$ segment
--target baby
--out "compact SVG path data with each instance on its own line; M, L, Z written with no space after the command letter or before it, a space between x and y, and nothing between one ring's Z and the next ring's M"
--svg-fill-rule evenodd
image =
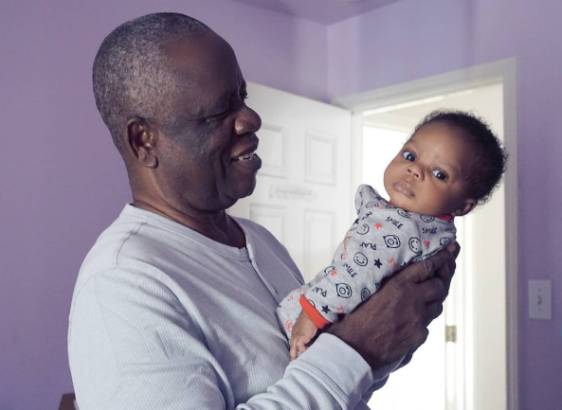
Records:
M309 283L289 294L279 305L278 316L290 340L290 357L293 361L312 342L318 331L337 320L339 315L349 313L379 289L382 280L410 263L428 258L456 240L453 218L466 215L478 204L486 202L499 182L505 169L507 157L498 139L484 122L471 114L458 111L437 111L428 115L416 128L412 136L384 171L384 186L390 197L389 202L380 197L372 187L363 185L358 188L355 203L358 217L337 249L331 266L323 270Z

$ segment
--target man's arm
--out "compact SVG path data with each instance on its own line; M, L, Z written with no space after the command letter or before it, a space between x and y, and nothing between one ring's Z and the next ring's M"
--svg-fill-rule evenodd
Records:
M443 258L436 256L434 262L423 263L423 269L411 267L395 277L404 277L395 283L390 280L373 300L380 298L381 303L365 305L329 330L336 336L323 334L316 343L297 360L288 366L283 377L263 392L247 398L244 403L236 403L228 378L210 351L206 340L200 329L192 323L169 287L155 276L140 272L130 275L123 271L106 272L91 279L79 293L71 315L69 338L69 359L79 404L83 410L98 409L182 409L214 410L221 409L255 410L313 408L327 410L360 408L362 395L375 383L381 384L392 369L393 361L418 347L424 337L423 326L440 312L439 306L445 296L452 273L441 268L444 280L421 282ZM409 299L416 299L414 285L422 287L433 309L420 306ZM409 302L407 310L415 319L407 321L401 312ZM423 328L414 330L404 329L413 323ZM385 305L391 298L404 302ZM398 318L395 325L392 318Z
M229 379L223 363L219 363L209 346L212 332L205 333L192 318L198 311L186 312L184 302L179 302L165 277L160 278L153 272L138 270L115 269L96 273L78 293L71 314L69 338L69 358L78 404L82 410L154 410L189 410L273 410L310 408L327 410L352 409L359 408L362 395L375 382L370 367L357 352L332 335L324 335L307 355L287 367L284 376L258 394L246 394L243 400L236 396L232 386L240 381ZM247 374L240 368L240 378L248 378L249 392L261 383L250 378L271 377L265 368L263 374ZM243 368L244 362L227 364Z

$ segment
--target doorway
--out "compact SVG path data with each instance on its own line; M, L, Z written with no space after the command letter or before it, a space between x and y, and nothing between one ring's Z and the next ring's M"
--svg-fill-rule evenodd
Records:
M503 185L495 192L490 202L457 222L459 242L463 250L458 261L457 271L443 315L431 324L429 340L417 352L411 364L392 375L385 388L374 394L369 406L376 410L402 410L414 408L422 410L493 410L518 408L517 353L517 193L516 172L517 160L515 96L515 61L508 60L337 99L335 103L353 111L352 170L352 187L366 182L383 192L382 171L424 116L435 109L446 108L470 111L485 118L503 142L511 158Z

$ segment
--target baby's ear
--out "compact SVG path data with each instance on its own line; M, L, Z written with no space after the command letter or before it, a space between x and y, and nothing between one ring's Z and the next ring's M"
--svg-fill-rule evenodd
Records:
M461 206L454 210L451 214L454 217L459 216L463 216L467 214L474 209L478 202L476 199L472 198L467 198Z

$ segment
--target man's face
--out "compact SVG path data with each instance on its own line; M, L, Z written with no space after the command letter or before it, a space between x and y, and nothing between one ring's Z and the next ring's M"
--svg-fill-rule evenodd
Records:
M174 124L164 124L160 129L163 136L159 149L160 154L157 172L165 199L180 208L192 208L205 211L220 211L230 206L239 199L250 195L255 187L257 170L261 167L261 161L255 153L258 145L258 139L255 133L261 126L260 116L245 105L246 85L233 51L225 41L213 32L205 35L175 41L166 45L171 67L179 78L181 90L172 97Z
M463 138L458 129L441 122L434 122L426 125L419 129L405 145L388 166L384 175L384 184L392 202L395 206L409 211L427 215L438 215L449 214L463 205L469 197L470 192L467 180L471 167L471 158L473 150L469 143Z

